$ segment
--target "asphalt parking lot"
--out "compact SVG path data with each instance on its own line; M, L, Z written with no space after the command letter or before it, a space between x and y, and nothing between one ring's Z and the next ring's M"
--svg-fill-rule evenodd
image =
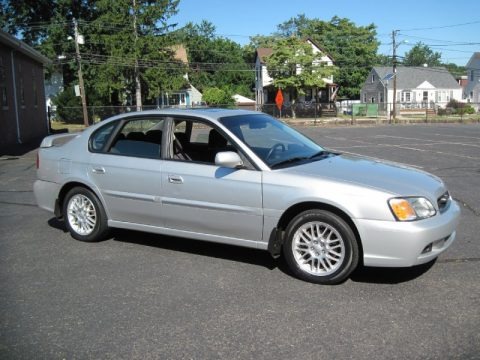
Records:
M307 127L298 129L325 146L339 151L383 158L417 167L439 176L446 182L454 198L462 204L462 216L456 243L434 263L411 269L360 268L346 283L335 286L322 286L306 283L291 277L282 261L275 261L266 252L127 231L116 231L111 239L93 244L75 242L52 215L36 207L31 187L35 177L35 152L0 158L0 358L93 359L323 359L328 358L383 359L479 359L480 348L480 124L434 125L390 125L359 127Z

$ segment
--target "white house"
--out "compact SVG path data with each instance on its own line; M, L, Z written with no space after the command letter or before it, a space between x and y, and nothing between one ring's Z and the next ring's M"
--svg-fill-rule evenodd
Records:
M273 52L273 48L259 48L256 50L255 71L255 78L256 100L257 105L261 105L265 104L274 103L277 89L273 88L273 79L269 76L266 64L266 60ZM319 89L320 102L327 102L332 101L337 88L333 81L333 75L328 78L323 79L327 85L324 89ZM333 66L334 62L331 56L330 56L319 46L311 39L307 38L305 41L312 46L313 52L316 54L321 53L322 55L319 61L327 66ZM313 88L305 89L305 95L299 97L299 101L310 101L316 98ZM289 92L283 94L285 102L291 101ZM296 71L301 72L301 67Z
M52 72L49 78L45 80L45 92L47 112L50 114L55 111L55 107L52 101L55 96L64 91L64 84L63 75L61 71L57 70Z
M444 67L410 67L398 66L396 74L396 101L399 105L398 109L415 109L445 107L449 101L453 99L458 101L462 101L462 88L452 75ZM392 109L385 104L393 104L393 87L394 81L391 67L374 67L370 72L361 90L361 101L364 103L378 103L380 109Z
M467 84L465 88L465 97L468 102L472 103L473 107L479 110L480 108L480 52L475 52L472 56L466 66L468 80Z
M177 91L171 92L162 92L160 97L157 100L157 105L163 107L189 107L198 105L202 104L202 93L191 84L188 77L188 73L183 76L187 80L188 84L185 88ZM186 48L182 45L175 45L170 47L174 54L174 59L183 62L184 64L188 64L188 58Z

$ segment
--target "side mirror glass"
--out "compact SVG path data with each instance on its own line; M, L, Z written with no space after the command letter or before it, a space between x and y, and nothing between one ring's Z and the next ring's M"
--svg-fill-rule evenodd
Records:
M238 168L243 167L243 162L240 157L236 152L228 151L224 151L226 152L220 152L216 154L215 159L215 165L222 167L231 168Z

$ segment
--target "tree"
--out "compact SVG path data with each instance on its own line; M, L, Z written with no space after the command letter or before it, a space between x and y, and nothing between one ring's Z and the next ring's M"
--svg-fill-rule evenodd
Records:
M58 63L57 56L62 55L67 56L57 67L63 71L65 89L76 81L77 62L75 56L74 42L67 40L67 36L73 37L73 19L77 19L79 31L85 38L85 42L80 48L88 105L99 103L117 105L132 101L128 101L130 94L138 93L137 104L141 106L143 99L151 101L160 94L162 90L177 90L186 85L185 79L186 67L179 61L174 60L171 48L172 40L168 35L171 28L167 21L177 10L178 0L78 0L40 0L36 1L20 0L10 1L0 0L7 5L1 8L0 15L1 25L14 35L22 35L22 40L33 46L45 55Z
M177 90L185 84L184 78L185 70L181 61L173 61L173 51L169 48L170 44L166 35L171 27L168 23L168 19L177 12L178 0L97 0L96 6L99 16L92 24L94 31L92 40L100 45L98 50L109 55L101 61L101 72L109 77L103 77L103 86L99 90L107 94L112 90L119 90L126 87L135 95L137 109L142 107L142 97L152 99L159 96L162 90Z
M323 54L320 52L315 53L311 45L306 41L293 37L278 40L273 47L273 52L266 60L267 69L270 77L272 77L274 86L281 89L293 89L297 97L304 94L305 88L316 88L325 86L324 78L327 78L334 73L336 67L330 66L326 66L321 60ZM293 100L293 105L295 104L296 96ZM292 106L293 112L295 106Z
M365 26L358 26L348 19L335 16L329 21L325 21L318 19L310 19L302 14L294 17L278 26L273 38L283 38L288 37L294 34L298 37L305 38L309 37L322 47L334 60L339 69L334 80L339 86L339 96L349 98L359 98L360 90L371 68L375 63L377 59L377 51L379 43L376 37L376 26L372 24Z
M466 67L464 66L460 66L456 64L452 63L443 63L442 66L444 66L454 77L458 77L466 74Z
M240 45L228 39L218 37L215 33L215 28L213 24L204 20L199 24L189 23L177 32L177 39L186 46L190 65L189 79L193 85L203 92L205 88L215 87L224 89L228 88L230 93L238 93L245 96L251 96L252 90L254 83L254 73L252 68L248 65L246 61L248 53L244 51Z
M234 100L231 93L222 89L215 87L205 88L202 99L209 105L218 106L230 106L234 104Z
M441 53L433 51L428 45L419 42L413 46L411 50L405 53L403 64L406 66L424 66L425 63L430 67L441 66Z
M94 0L83 0L79 1L65 0L38 0L34 1L22 0L0 0L0 27L15 36L21 35L23 41L32 46L40 45L51 37L52 25L63 25L75 18L87 20L91 20L96 15L93 10L94 4Z
M392 66L393 64L393 57L388 55L378 54L375 61L375 65L380 66Z

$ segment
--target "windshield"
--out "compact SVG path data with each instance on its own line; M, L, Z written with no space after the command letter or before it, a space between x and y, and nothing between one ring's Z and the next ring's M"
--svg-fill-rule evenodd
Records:
M248 146L260 158L269 166L272 167L293 163L297 160L307 160L324 153L324 149L300 133L279 121L265 114L250 114L221 118L220 122L225 126Z

